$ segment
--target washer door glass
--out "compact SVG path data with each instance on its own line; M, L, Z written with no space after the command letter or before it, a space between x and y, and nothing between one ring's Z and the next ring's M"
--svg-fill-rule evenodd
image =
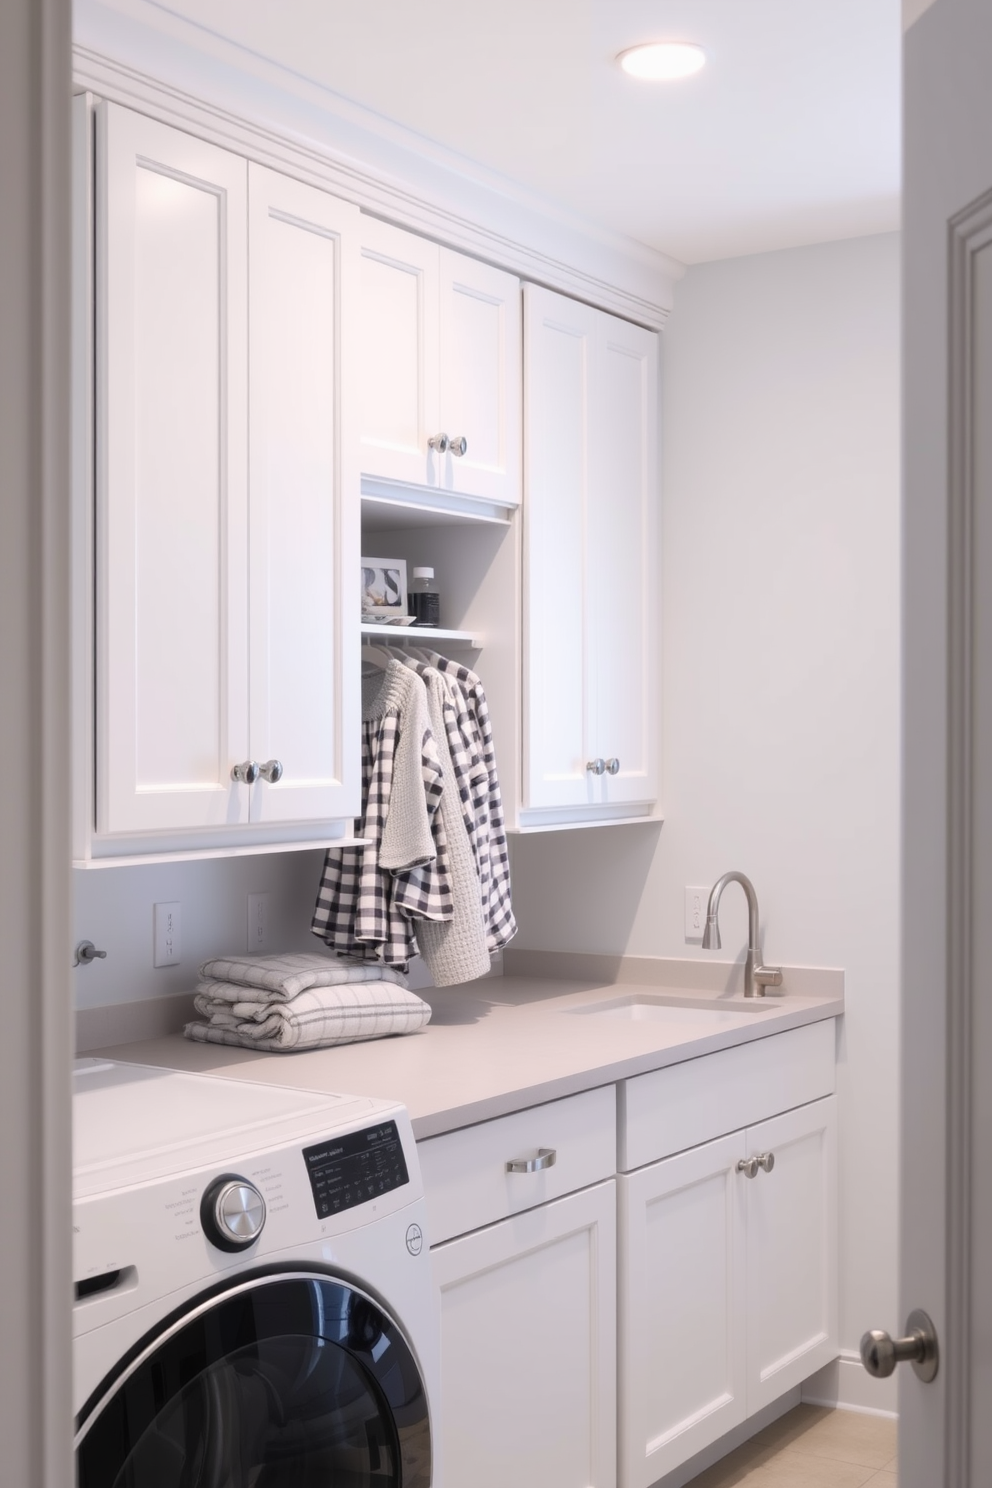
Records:
M132 1360L91 1399L77 1437L78 1488L329 1488L429 1488L430 1440L425 1392L416 1362L399 1329L370 1297L340 1282L316 1275L261 1276L201 1303L145 1342Z

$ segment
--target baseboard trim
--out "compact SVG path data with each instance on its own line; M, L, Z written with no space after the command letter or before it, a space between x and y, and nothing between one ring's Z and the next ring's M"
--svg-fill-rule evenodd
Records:
M858 1355L848 1351L804 1382L802 1389L802 1402L895 1419L898 1415L897 1402L897 1384L895 1376L882 1380L873 1379L863 1368Z

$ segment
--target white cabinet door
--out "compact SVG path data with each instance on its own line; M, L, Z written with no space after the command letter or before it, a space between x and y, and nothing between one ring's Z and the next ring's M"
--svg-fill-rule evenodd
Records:
M440 431L438 403L439 308L438 303L438 245L368 217L361 216L361 468L364 473L407 484L439 486L442 462L428 447L428 439Z
M616 1478L615 1265L615 1183L610 1180L435 1248L432 1256L441 1303L441 1472L445 1488L609 1488Z
M587 627L587 518L590 493L590 387L597 329L597 313L588 306L528 284L525 288L525 348L524 661L524 804L535 808L591 805L598 793L594 776L587 771L589 732L593 711Z
M774 1153L774 1169L745 1182L747 1206L748 1376L748 1414L753 1414L838 1356L836 1097L828 1097L747 1129L748 1155Z
M655 673L657 343L656 335L545 289L525 287L525 455L524 564L525 626L524 809L576 808L576 819L617 814L617 808L639 804L647 811L657 795ZM596 773L588 766L598 759L608 766Z
M658 562L656 513L658 500L656 444L657 412L657 334L599 312L591 405L591 488L587 511L585 619L592 689L592 719L587 743L592 758L603 757L609 764L608 772L594 779L602 800L611 804L653 801L658 795L655 739L656 633Z
M440 484L444 489L474 495L507 507L519 505L521 480L521 295L519 281L513 276L443 247L439 252L440 361L439 417L442 428L453 440L463 436L468 443L464 456L447 453L440 464Z
M739 1132L619 1178L620 1253L619 1322L620 1477L624 1488L646 1488L745 1419L746 1403L744 1178L735 1168L745 1151L744 1133Z
M358 351L358 209L252 163L249 176L250 346L250 752L261 765L276 759L283 768L278 784L261 777L252 790L251 820L267 822L344 818L359 810L358 625L358 529L357 398L347 371Z
M231 766L248 757L247 654L247 166L244 160L114 105L102 104L98 115L97 532L97 817L100 832L119 833L217 826L248 820L248 789L231 781Z

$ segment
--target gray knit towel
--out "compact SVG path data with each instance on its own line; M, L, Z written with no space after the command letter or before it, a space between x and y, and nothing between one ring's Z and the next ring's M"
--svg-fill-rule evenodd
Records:
M430 1007L409 990L381 981L310 989L283 1003L219 1002L198 992L194 1000L195 1010L205 1021L188 1023L184 1029L185 1036L194 1041L218 1043L277 1052L310 1049L413 1032L425 1026L432 1016Z
M231 1001L283 1002L310 988L369 982L391 982L404 988L407 984L406 975L392 968L374 964L352 964L339 957L315 952L301 952L276 955L215 958L201 964L200 973L205 980L198 985L197 992L206 991L209 983L212 996L225 995L212 989L218 984L230 984L232 989Z

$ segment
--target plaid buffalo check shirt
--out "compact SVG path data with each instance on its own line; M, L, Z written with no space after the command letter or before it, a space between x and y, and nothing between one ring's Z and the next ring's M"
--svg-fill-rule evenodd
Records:
M439 808L444 788L442 768L430 725L425 691L419 677L397 662L391 661L383 674L363 679L362 761L364 814L358 834L370 840L366 846L328 849L311 928L331 948L353 960L370 961L404 969L416 951L415 924L416 920L450 921L453 911L447 848Z
M488 950L493 953L505 946L517 932L511 901L509 860L502 799L496 767L495 748L488 706L482 682L470 669L432 652L429 661L448 681L455 709L459 734L463 744L462 758L467 758L482 768L464 768L462 800L480 879L483 913L486 919ZM464 787L467 781L471 798L466 805Z

